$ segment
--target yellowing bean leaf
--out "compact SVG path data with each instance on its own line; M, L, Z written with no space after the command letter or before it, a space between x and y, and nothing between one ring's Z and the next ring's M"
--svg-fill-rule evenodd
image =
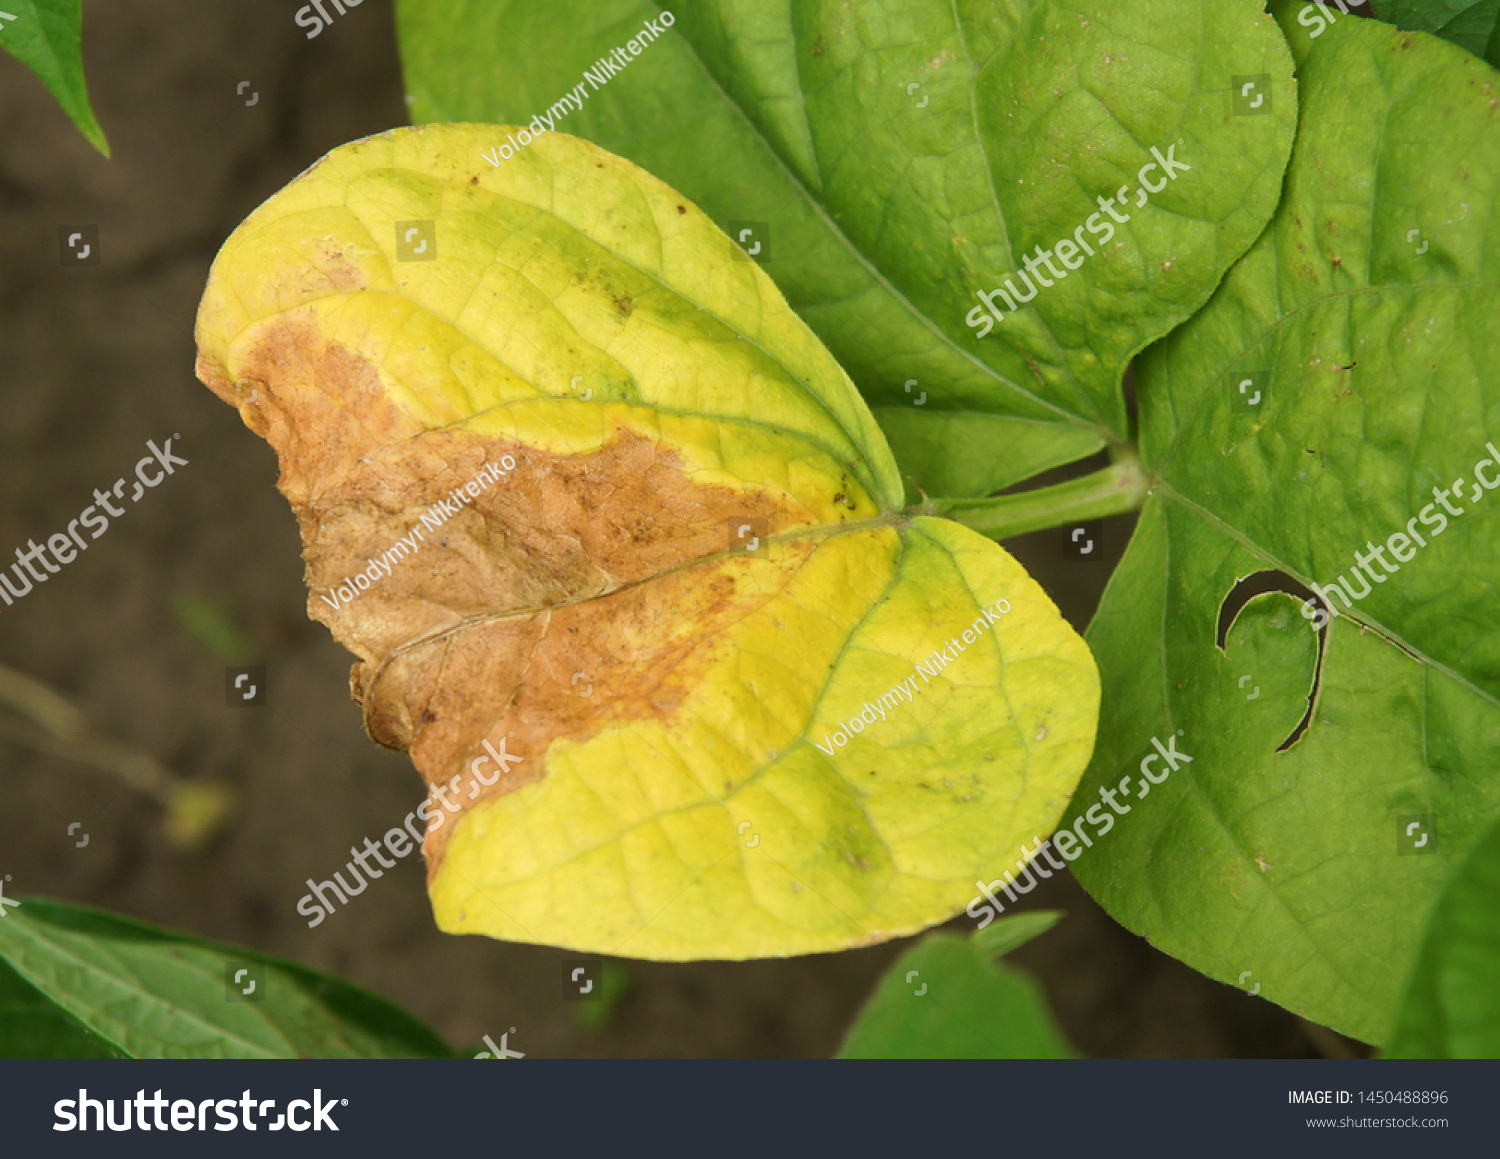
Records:
M833 950L913 932L951 916L1060 816L1092 751L1099 687L1091 655L1044 594L1001 547L954 523L901 512L902 485L886 442L848 378L759 268L694 205L635 166L580 140L550 133L513 153L513 127L428 124L339 148L251 215L219 254L198 319L199 376L279 452L284 492L301 520L311 610L357 657L352 686L375 740L408 751L430 787L424 848L437 923L446 930L644 958L743 958Z

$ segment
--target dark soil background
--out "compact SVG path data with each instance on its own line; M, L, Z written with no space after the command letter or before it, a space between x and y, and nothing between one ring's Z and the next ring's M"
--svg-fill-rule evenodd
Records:
M561 994L561 950L440 934L431 920L420 863L413 857L313 931L294 910L308 877L326 878L364 838L396 825L423 795L409 761L368 741L347 687L351 657L306 616L299 540L270 449L193 378L195 312L216 248L252 209L330 148L406 122L390 0L366 0L310 42L292 20L300 0L85 3L85 63L96 109L115 152L110 162L93 152L29 71L0 54L0 558L61 530L165 437L189 464L147 494L67 568L0 615L0 662L54 686L80 705L99 731L152 753L182 779L224 778L238 789L238 807L218 839L196 852L177 851L162 836L160 808L116 777L0 739L0 866L9 894L46 894L276 953L349 977L415 1012L458 1047L516 1028L508 1044L530 1056L829 1056L901 942L843 954L749 963L624 963L631 988L604 1027L589 1027ZM1062 872L1031 893L1024 908L1065 908L1061 924L1010 958L1041 981L1060 1023L1081 1052L1095 1056L1321 1056L1365 1051L1270 1004L1204 978L1115 924ZM1110 521L1098 563L1064 559L1062 531L1008 544L1082 631L1131 527ZM267 706L227 708L223 660L190 633L173 607L185 595L224 607L267 669ZM100 264L63 267L57 228L97 224Z

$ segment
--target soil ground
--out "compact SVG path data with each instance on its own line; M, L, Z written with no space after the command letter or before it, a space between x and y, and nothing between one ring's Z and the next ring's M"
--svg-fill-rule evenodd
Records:
M0 555L62 529L163 437L190 463L128 510L88 552L0 617L0 661L67 692L100 730L154 754L182 778L224 777L239 789L240 804L222 837L198 853L177 853L162 838L157 807L113 777L0 740L0 872L13 876L8 892L52 895L281 954L345 975L409 1008L458 1046L516 1028L509 1045L531 1056L828 1056L902 942L836 955L751 963L627 964L631 990L603 1029L586 1026L561 996L559 951L437 932L415 858L401 864L363 898L312 931L294 909L309 876L326 877L365 836L387 831L421 799L409 761L369 742L348 691L349 656L306 616L299 539L268 447L194 379L192 324L215 250L250 210L330 148L406 121L390 0L367 0L311 42L292 24L292 7L255 0L136 0L129 4L85 3L85 60L96 108L115 151L107 162L80 138L32 74L0 54ZM1063 907L1069 917L1011 958L1040 979L1060 1023L1081 1052L1095 1056L1310 1056L1347 1051L1347 1043L1266 1002L1204 978L1113 923L1066 874L1031 893L1024 908ZM261 709L226 708L223 662L185 629L173 606L186 595L228 608L267 670L270 702ZM1128 536L1129 522L1112 522L1098 564L1064 560L1056 532L1009 545L1081 631ZM101 259L97 266L61 266L58 227L97 224Z

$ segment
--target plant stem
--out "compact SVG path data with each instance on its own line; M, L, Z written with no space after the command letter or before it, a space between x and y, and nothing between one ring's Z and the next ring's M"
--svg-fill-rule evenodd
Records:
M232 792L225 783L209 780L186 781L176 776L145 751L93 732L84 713L54 689L5 665L0 665L0 739L13 741L27 747L117 775L132 788L156 800L165 810L165 827L169 839L181 849L199 848L229 819L235 802Z
M982 499L930 499L912 512L948 517L996 540L1139 509L1150 491L1150 484L1133 449L1121 449L1109 467L1089 475L1057 485Z

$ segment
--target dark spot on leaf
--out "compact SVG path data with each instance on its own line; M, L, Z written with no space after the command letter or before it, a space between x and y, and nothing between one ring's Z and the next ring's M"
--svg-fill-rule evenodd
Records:
M813 43L810 51L813 57L823 57L826 53L826 49L823 43L822 32L815 32Z
M676 207L679 213L680 214L686 214L685 206L680 205Z

